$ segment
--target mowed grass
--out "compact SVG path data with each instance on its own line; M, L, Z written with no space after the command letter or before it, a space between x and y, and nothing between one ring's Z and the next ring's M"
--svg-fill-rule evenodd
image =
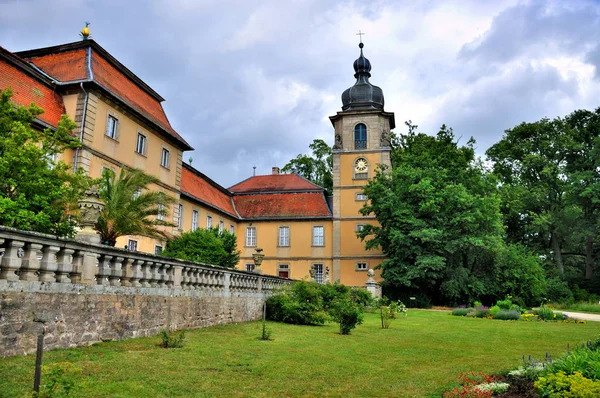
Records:
M366 314L364 323L347 336L337 335L337 324L315 327L268 323L274 341L259 341L260 322L219 326L188 331L183 349L163 349L158 347L159 337L144 338L97 344L93 346L44 353L44 363L71 362L83 371L75 377L79 388L73 396L82 397L392 397L437 397L446 389L453 386L458 373L469 371L499 372L519 366L522 354L542 357L547 352L555 357L565 351L568 342L572 345L600 336L600 323L576 324L487 320L452 316L445 312L409 310L408 317L395 320L389 330L381 330L378 314ZM20 397L27 394L32 384L35 355L0 359L0 397Z

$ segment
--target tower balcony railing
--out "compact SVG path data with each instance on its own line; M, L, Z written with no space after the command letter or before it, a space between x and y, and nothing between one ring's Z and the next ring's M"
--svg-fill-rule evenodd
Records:
M355 141L354 145L355 149L366 149L367 147L367 141L365 140L355 140Z

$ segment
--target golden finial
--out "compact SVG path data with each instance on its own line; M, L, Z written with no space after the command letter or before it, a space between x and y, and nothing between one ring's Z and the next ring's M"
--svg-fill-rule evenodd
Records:
M85 27L81 30L80 35L84 41L88 39L91 38L89 26L90 24L89 22L85 22Z

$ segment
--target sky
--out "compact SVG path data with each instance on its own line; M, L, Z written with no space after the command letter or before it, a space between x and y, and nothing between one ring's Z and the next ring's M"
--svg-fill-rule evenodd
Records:
M172 125L196 150L184 153L184 159L226 188L251 176L256 165L256 174L270 174L273 166L283 167L294 156L308 151L308 145L317 137L333 145L334 132L328 117L341 110L341 93L355 82L352 64L359 54L357 31L363 31L364 55L372 62L371 82L384 90L386 111L395 113L398 134L407 132L403 122L410 119L424 133L435 134L442 124L452 127L461 144L474 136L479 155L501 138L504 131L520 123L565 116L576 109L594 109L600 106L600 2L583 0L544 1L416 0L349 1L309 0L304 1L198 0L95 1L81 0L0 0L0 46L15 51L51 46L79 40L79 31L89 20L92 38L165 98L163 106Z

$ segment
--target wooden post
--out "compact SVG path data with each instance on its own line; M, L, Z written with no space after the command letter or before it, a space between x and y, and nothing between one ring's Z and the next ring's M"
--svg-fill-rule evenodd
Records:
M37 344L36 359L35 366L34 383L33 390L37 393L39 393L40 383L41 379L42 359L44 340L44 332L38 335Z

